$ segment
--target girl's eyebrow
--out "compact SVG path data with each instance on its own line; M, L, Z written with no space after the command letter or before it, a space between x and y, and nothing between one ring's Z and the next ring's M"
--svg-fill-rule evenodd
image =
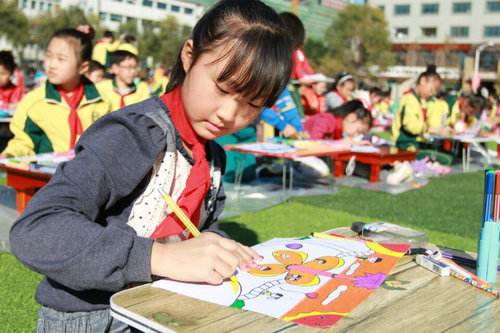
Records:
M230 92L224 89L218 84L217 80L214 80L214 83L217 88L218 89L222 92L226 94L230 94ZM265 106L263 105L258 105L254 103L250 102L248 102L249 105L255 108L262 108Z

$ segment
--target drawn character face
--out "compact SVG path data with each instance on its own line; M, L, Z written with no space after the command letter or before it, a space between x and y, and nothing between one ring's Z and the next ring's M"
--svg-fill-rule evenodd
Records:
M273 251L273 257L280 263L261 264L257 267L249 270L249 273L256 276L264 276L268 277L277 276L286 273L284 279L288 284L302 286L310 286L318 284L321 281L315 272L322 271L327 271L340 266L344 264L343 259L332 256L325 256L314 259L306 263L307 253L300 251L281 250L279 251Z

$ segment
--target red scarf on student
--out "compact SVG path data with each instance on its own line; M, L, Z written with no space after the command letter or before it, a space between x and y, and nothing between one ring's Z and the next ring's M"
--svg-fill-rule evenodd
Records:
M83 98L84 90L84 86L81 82L73 91L72 95L68 97L68 92L61 88L62 87L57 87L58 90L63 99L64 99L70 108L70 113L68 118L68 122L70 130L70 141L69 143L70 149L73 149L78 137L82 134L83 130L81 122L77 112L78 107L80 103Z
M185 187L177 201L178 205L198 228L200 221L200 210L210 185L210 176L209 165L206 157L205 146L206 140L198 136L192 127L183 107L181 92L181 88L177 87L176 89L161 96L161 100L165 103L170 111L170 116L184 143L192 152L194 163L188 176ZM151 236L152 239L157 239L180 234L186 229L174 213L170 213L157 227Z

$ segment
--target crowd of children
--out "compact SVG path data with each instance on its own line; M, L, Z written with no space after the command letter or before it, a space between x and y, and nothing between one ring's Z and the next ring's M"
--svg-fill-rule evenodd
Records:
M450 109L441 89L442 79L433 66L419 76L414 87L402 96L396 112L392 114L390 93L377 87L357 89L357 80L351 73L341 72L332 79L313 70L304 52L305 30L298 17L290 13L279 14L259 0L222 0L201 17L188 40L183 43L177 60L170 72L162 67L140 80L140 61L134 36L123 36L117 41L109 30L93 45L93 30L87 26L57 30L48 42L43 65L46 80L24 95L23 75L16 75L16 65L10 51L0 51L0 109L13 116L10 127L14 136L0 155L6 157L75 150L75 158L59 168L50 183L38 192L11 231L12 252L27 266L45 276L38 289L36 297L41 306L37 332L63 331L80 332L91 326L124 331L127 327L109 316L109 296L131 284L149 282L156 276L183 281L218 283L231 276L237 267L248 269L260 258L253 250L227 238L217 226L217 219L223 208L225 198L221 178L234 170L234 155L225 154L215 139L233 143L256 140L258 126L265 126L264 137L281 136L292 139L341 140L350 144L365 144L367 135L376 127L380 130L391 128L395 146L406 149L425 148L430 136L467 133L478 134L495 133L500 122L493 90L483 97L464 91ZM162 199L161 191L167 191L203 233L193 239ZM322 161L297 160L324 177L329 171Z

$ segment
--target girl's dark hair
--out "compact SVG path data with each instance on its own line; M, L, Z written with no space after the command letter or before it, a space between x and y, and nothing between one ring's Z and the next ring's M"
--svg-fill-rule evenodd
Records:
M289 35L292 40L292 46L294 50L298 48L302 48L305 43L305 29L303 24L299 17L294 14L290 12L282 12L280 15L286 30L289 34Z
M139 61L138 57L134 54L128 51L124 50L117 50L111 54L111 65L118 65L127 59L133 59L137 62Z
M431 79L434 78L440 80L441 80L441 78L439 74L435 65L428 65L428 66L425 71L420 74L417 79L417 84L419 84L423 78L427 79Z
M92 60L89 62L89 66L88 73L91 73L98 70L105 72L106 70L106 68L100 63L94 60Z
M224 45L224 54L218 59L214 63L228 59L227 63L217 77L217 82L226 83L231 92L237 93L251 100L263 99L264 106L271 107L285 87L290 77L292 62L291 58L292 52L291 42L283 27L280 17L272 8L257 0L222 0L204 14L195 26L192 33L193 46L191 67L193 66L202 54ZM180 51L178 59L172 70L167 92L172 90L183 82L186 74L181 59Z
M326 111L332 113L335 117L344 118L349 114L355 113L357 119L367 123L370 128L372 126L373 118L369 110L365 108L362 102L358 100L352 100L347 102L336 108Z
M13 73L17 66L16 65L13 55L11 51L3 50L4 51L0 51L0 65L4 67L5 69L11 73Z
M55 38L65 39L74 43L78 43L78 45L74 45L77 47L77 55L80 63L91 60L93 47L92 40L90 35L78 30L70 28L67 28L56 31L49 39L49 43Z

